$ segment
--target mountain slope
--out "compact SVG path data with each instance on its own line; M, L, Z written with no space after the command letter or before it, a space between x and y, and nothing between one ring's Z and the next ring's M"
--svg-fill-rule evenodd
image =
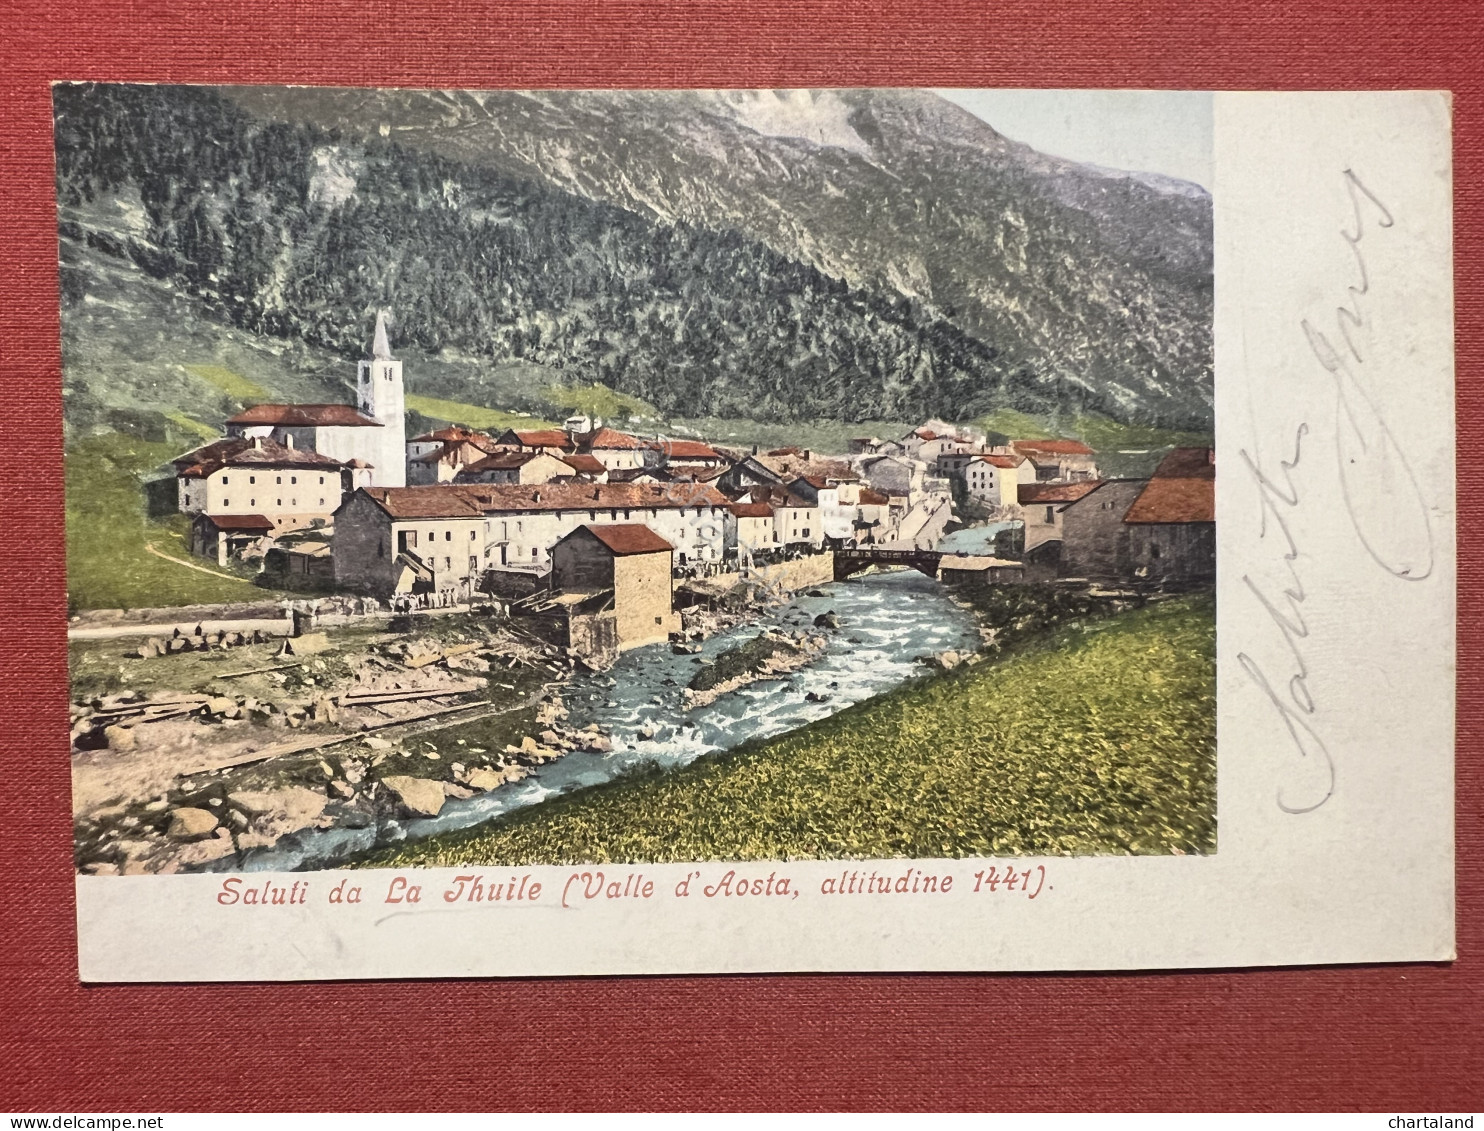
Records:
M1211 392L1211 205L1204 189L1169 178L1095 168L1039 154L1002 136L976 117L929 92L881 90L789 91L464 92L233 88L230 97L255 112L284 121L312 121L360 138L383 134L410 146L536 180L667 222L737 230L847 283L917 297L974 336L1045 376L1091 390L1114 409L1189 424L1208 422Z
M973 417L987 412L1093 410L1122 418L1204 427L1210 412L1209 201L1202 196L1039 157L928 94L837 91L777 100L709 93L465 94L287 89L255 91L85 85L55 88L66 332L85 338L102 276L141 272L176 303L247 338L317 355L358 356L372 311L393 308L399 341L434 357L446 352L556 373L566 383L602 382L673 415L746 417L760 420ZM497 407L495 392L450 366L437 395Z

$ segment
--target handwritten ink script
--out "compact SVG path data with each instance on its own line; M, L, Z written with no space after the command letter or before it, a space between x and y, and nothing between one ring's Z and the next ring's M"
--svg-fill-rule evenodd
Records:
M1395 215L1349 168L1343 174L1353 224L1339 231L1354 259L1355 278L1347 284L1344 302L1336 308L1334 323L1321 328L1306 318L1299 325L1314 359L1333 380L1335 396L1334 450L1345 511L1366 555L1391 576L1402 581L1422 581L1433 572L1435 545L1426 503L1412 467L1362 378L1367 362L1360 343L1361 331L1371 330L1370 312L1363 301L1371 297L1372 279L1364 248L1368 232L1394 228ZM1291 459L1280 460L1279 470L1270 476L1245 448L1239 454L1258 491L1261 514L1260 538L1273 533L1281 547L1286 579L1276 600L1248 574L1242 579L1280 633L1291 662L1286 686L1276 686L1262 666L1246 651L1238 655L1239 664L1277 712L1291 740L1305 783L1300 786L1280 785L1276 804L1285 812L1299 814L1315 811L1333 796L1336 776L1334 758L1313 724L1319 709L1309 687L1311 669L1302 646L1311 633L1301 609L1308 595L1295 564L1302 555L1290 521L1301 502L1295 475L1311 425L1302 421L1294 431Z

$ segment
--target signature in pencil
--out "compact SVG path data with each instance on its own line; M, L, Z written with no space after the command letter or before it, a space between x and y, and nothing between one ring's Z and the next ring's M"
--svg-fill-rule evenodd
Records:
M1357 338L1370 327L1371 278L1363 247L1369 231L1391 229L1395 223L1394 215L1351 169L1343 172L1353 226L1340 229L1354 259L1356 278L1347 285L1345 301L1336 309L1334 325L1321 328L1306 319L1299 324L1314 357L1335 384L1335 452L1345 511L1366 555L1390 576L1408 582L1427 579L1434 569L1435 545L1426 503L1411 464L1396 441L1386 419L1360 379L1367 362ZM1292 661L1286 686L1276 686L1262 666L1245 651L1237 657L1244 671L1274 707L1289 734L1308 783L1296 799L1280 787L1276 803L1287 813L1306 813L1321 807L1335 792L1335 763L1314 722L1318 708L1309 687L1310 667L1302 646L1311 633L1302 611L1307 595L1296 564L1302 554L1289 520L1301 501L1294 477L1310 427L1306 421L1295 432L1291 458L1280 461L1280 470L1271 477L1245 449L1240 455L1258 490L1262 514L1261 538L1273 531L1281 544L1287 577L1276 600L1248 575L1242 579L1281 634Z

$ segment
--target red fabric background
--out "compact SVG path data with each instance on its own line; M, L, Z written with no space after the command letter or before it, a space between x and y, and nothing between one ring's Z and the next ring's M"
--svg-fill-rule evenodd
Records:
M12 1110L671 1108L1194 1108L1442 1110L1484 1107L1484 852L1480 731L1484 689L1474 636L1482 620L1478 494L1460 490L1458 857L1459 962L1450 965L1105 976L802 976L274 985L83 987L76 982L68 790L57 281L48 85L53 78L462 86L1112 85L1187 88L1431 87L1455 91L1456 257L1461 483L1484 467L1481 390L1481 44L1479 7L1443 0L1343 3L1171 0L1076 5L764 0L748 5L551 0L506 5L267 0L83 0L63 7L3 0L4 64L0 72L0 390L0 511L6 520L0 575L0 1105Z

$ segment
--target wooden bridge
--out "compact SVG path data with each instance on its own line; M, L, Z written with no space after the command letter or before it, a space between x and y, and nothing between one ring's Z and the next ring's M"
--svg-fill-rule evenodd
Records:
M890 565L907 566L932 577L937 577L941 560L945 556L941 551L883 549L871 547L857 547L834 551L834 580L842 580L873 565Z

